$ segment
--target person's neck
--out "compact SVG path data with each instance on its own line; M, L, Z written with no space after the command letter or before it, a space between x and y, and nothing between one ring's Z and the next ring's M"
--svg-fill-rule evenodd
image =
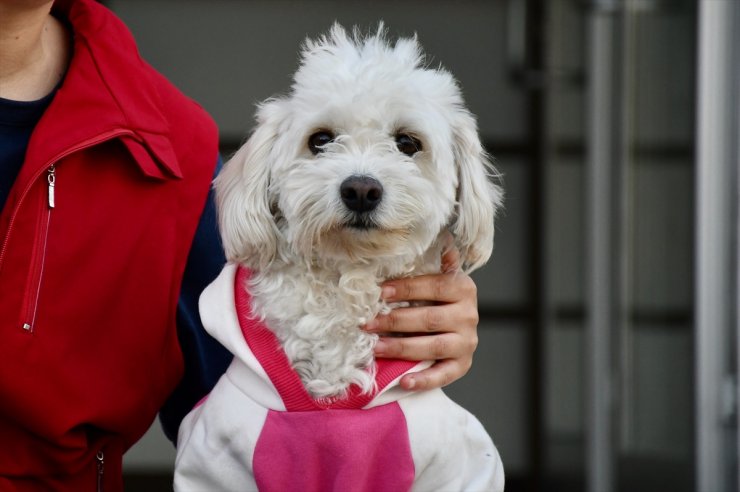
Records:
M49 1L39 6L21 6L0 2L0 98L22 101L30 101L39 99L50 93L62 78L68 62L70 51L69 42L65 27L49 13L53 2Z

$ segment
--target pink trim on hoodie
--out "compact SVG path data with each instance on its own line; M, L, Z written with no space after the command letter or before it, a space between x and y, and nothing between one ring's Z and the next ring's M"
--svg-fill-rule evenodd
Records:
M359 387L351 386L348 398L318 401L312 398L303 385L298 375L291 366L274 333L258 320L250 316L250 295L244 287L249 278L249 270L239 267L235 276L235 296L236 310L243 335L249 347L270 378L289 412L329 409L359 409L365 406L384 388L395 379L416 366L419 362L402 360L376 359L377 370L376 375L377 390L363 395Z

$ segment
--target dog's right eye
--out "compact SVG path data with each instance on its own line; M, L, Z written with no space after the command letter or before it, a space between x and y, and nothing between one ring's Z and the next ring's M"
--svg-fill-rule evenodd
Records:
M410 135L402 133L398 133L395 138L397 147L399 151L410 157L416 153L422 150L422 145L420 141L416 138Z
M323 147L334 140L334 135L327 131L318 131L310 136L308 140L308 146L310 151L315 155L321 152L325 149Z

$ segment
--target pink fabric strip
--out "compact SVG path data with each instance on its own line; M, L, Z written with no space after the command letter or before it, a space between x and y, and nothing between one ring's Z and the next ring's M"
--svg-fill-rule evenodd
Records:
M272 381L283 401L288 411L302 411L326 409L355 409L364 407L384 388L392 381L415 366L419 362L399 360L376 359L377 371L376 378L377 392L362 395L358 386L352 386L348 397L343 399L323 400L314 400L304 387L298 375L293 369L273 332L257 319L251 317L250 296L246 288L249 277L249 270L240 266L237 271L235 279L235 303L241 330L248 345Z
M326 410L310 412L287 412L269 411L254 451L253 466L256 483L260 492L281 492L294 490L304 492L398 492L410 490L416 475L405 417L399 405L394 402L365 410Z

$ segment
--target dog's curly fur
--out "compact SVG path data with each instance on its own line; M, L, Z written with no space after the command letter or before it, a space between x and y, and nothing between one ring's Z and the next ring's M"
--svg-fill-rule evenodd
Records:
M380 283L386 279L439 271L447 230L452 233L466 272L485 264L493 249L494 216L503 193L489 178L493 170L478 137L475 119L465 107L458 84L447 70L427 67L416 38L403 38L390 45L382 27L366 38L335 25L327 36L306 43L290 95L267 100L259 106L256 130L244 146L235 154L215 182L221 231L228 260L244 264L253 271L248 287L253 301L252 311L274 331L310 393L316 398L341 397L352 383L367 391L374 389L373 347L377 337L358 328L387 307L380 300ZM357 227L357 212L349 209L340 196L341 183L353 176L372 178L382 185L382 198L375 209L362 213L362 227ZM421 149L410 156L400 150L395 139L404 134L418 143ZM318 151L310 149L309 138L320 130L333 137Z

